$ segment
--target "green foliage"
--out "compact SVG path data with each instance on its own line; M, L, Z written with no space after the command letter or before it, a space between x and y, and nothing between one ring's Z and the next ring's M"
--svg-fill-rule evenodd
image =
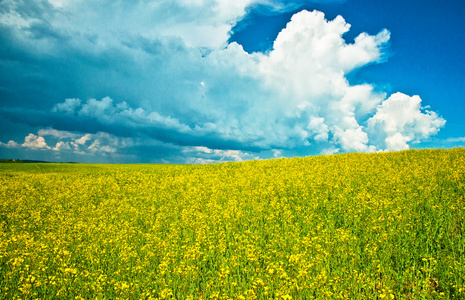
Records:
M0 159L0 163L23 163L23 161L22 160L8 159Z

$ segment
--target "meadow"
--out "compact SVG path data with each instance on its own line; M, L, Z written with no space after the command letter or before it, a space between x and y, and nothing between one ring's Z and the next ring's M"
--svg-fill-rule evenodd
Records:
M465 148L445 150L413 150L397 152L362 154L348 154L203 165L96 165L74 164L0 164L0 299L332 299L465 299Z

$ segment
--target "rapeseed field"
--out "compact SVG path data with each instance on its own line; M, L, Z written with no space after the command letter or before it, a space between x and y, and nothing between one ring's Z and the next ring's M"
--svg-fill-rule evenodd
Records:
M0 164L0 299L465 299L465 148L446 150L414 150L388 153L350 154L205 165L95 165L73 164Z

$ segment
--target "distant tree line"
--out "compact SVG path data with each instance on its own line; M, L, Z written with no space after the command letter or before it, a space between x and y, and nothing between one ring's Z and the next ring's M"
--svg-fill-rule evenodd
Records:
M11 159L0 159L0 163L23 163L23 160Z

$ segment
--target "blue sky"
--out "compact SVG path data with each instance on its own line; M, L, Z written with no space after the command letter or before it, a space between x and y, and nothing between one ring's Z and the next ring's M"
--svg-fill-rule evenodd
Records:
M465 3L461 1L395 1L341 0L323 1L231 0L147 0L129 1L99 0L1 0L0 6L0 158L9 158L100 163L203 163L352 152L370 152L416 148L448 148L465 145L464 98Z

